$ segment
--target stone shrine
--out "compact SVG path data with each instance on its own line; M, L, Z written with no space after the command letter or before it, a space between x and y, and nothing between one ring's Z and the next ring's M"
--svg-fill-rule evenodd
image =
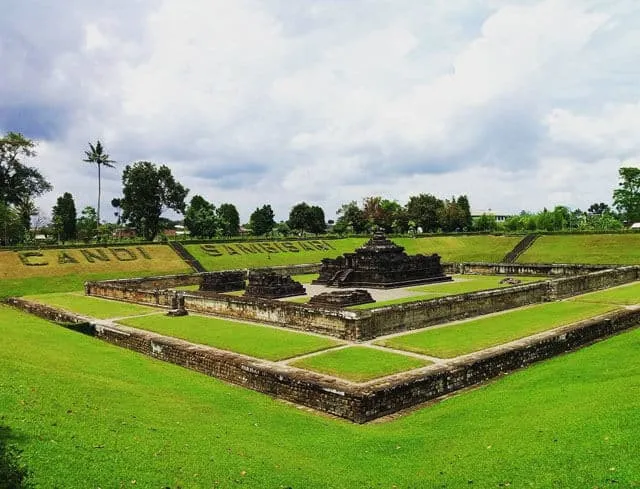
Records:
M242 271L225 271L223 272L214 272L203 275L201 284L199 288L200 291L216 292L220 293L225 292L241 290L245 289L245 273Z
M301 283L295 281L288 275L282 275L272 272L250 271L248 275L248 285L244 294L245 297L253 297L271 299L302 295L306 295L306 290Z
M410 256L404 252L404 248L387 239L383 232L377 231L365 245L356 249L354 253L347 253L334 259L324 258L322 262L319 278L311 283L333 287L391 288L410 286L435 282L450 281L451 277L445 275L440 262L440 256L435 253L429 256L419 254Z
M345 307L359 305L361 304L374 303L375 301L367 290L361 289L355 289L353 290L341 290L329 292L325 292L312 297L309 302L310 305L334 307Z

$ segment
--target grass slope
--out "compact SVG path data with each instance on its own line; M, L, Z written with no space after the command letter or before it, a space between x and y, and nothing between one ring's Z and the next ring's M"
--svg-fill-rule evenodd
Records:
M413 239L409 238L393 239L398 244L405 247L405 251L409 254L429 254L436 253L440 255L443 262L483 261L488 262L499 262L522 238L517 236L504 236L480 235L478 236L437 236Z
M122 273L141 272L152 270L166 274L192 271L180 257L167 245L145 245L141 246L117 246L100 248L62 249L51 249L20 251L0 251L0 279L9 279L37 277L55 277L69 275L92 273L111 273L118 272ZM39 256L28 256L35 253Z
M89 281L193 272L175 253L168 245L143 245L142 248L150 259L143 258L137 247L131 246L104 248L85 248L85 252L95 253L103 252L110 261L102 261L92 258L94 262L89 262L79 249L41 250L43 256L29 257L25 258L29 263L40 262L48 264L41 266L25 266L20 259L17 251L0 251L0 298L6 297L57 292L69 292L82 290L85 281ZM120 250L115 253L122 258L131 257L123 248L135 253L136 259L128 261L117 260L113 254L113 249ZM58 263L59 253L64 253L79 263Z
M324 349L340 344L341 342L327 338L275 328L209 317L193 315L181 317L168 317L161 315L125 319L118 322L122 324L179 338L194 342L259 358L271 360L280 360Z
M604 234L602 235L544 235L539 237L528 250L527 250L516 260L521 263L577 263L600 264L640 264L640 234Z
M18 296L42 294L57 292L76 292L82 290L86 281L93 281L134 277L138 277L160 275L167 272L163 272L160 270L148 269L143 271L113 272L89 273L48 277L36 277L9 279L4 279L0 280L0 298L12 296ZM188 272L186 269L182 272Z
M155 312L159 309L134 304L86 296L79 292L72 293L59 293L25 296L25 299L52 306L63 309L67 311L100 319L116 318L139 315Z
M291 488L461 488L527 487L532 488L639 487L640 473L637 456L640 451L640 365L636 360L640 345L640 330L632 331L597 344L514 373L488 385L419 410L391 422L359 426L307 412L265 396L77 334L7 308L0 308L0 327L5 347L0 349L0 417L16 436L37 487L70 489L135 487L209 489L213 487Z
M356 382L364 382L376 378L421 367L431 363L416 358L363 346L354 346L346 348L323 353L292 362L291 365L301 368L331 375Z
M347 252L352 252L367 240L363 238L346 238L342 239L320 241L333 248L329 250L304 250L301 243L296 241L286 242L287 246L293 246L298 252L286 251L284 247L276 248L277 243L265 242L273 251L272 253L264 252L243 252L241 246L247 247L252 243L204 244L184 245L208 270L217 270L311 263L318 263L324 258L332 258ZM420 238L393 238L394 242L406 248L408 254L427 254L438 253L444 261L498 261L518 243L520 237L480 235L482 236L440 236ZM212 253L220 255L214 257Z
M480 350L561 326L599 315L617 308L613 305L564 301L538 305L505 313L441 327L429 329L414 333L393 337L375 342L381 345L443 358L450 358Z
M582 295L572 299L573 301L615 304L622 305L631 305L640 304L640 283L632 283L632 284Z

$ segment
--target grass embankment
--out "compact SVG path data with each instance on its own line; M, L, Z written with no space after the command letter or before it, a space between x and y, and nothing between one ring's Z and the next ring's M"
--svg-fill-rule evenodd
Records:
M186 265L168 245L145 245L143 246L130 246L98 248L32 250L28 251L0 251L0 297L15 296L53 292L67 292L81 290L85 281L180 273L190 273L194 271Z
M574 263L597 264L640 264L640 234L587 234L585 235L544 235L539 237L528 250L523 253L518 259L518 263Z
M123 317L141 315L155 312L157 313L159 309L134 304L86 296L79 292L71 293L59 293L24 296L25 299L59 308L70 312L100 319L119 318Z
M404 297L355 306L350 307L349 309L372 309L387 306L407 303L443 297L499 288L512 287L513 285L500 283L505 277L505 275L453 275L453 282L445 282L406 288L413 295ZM544 277L512 277L519 279L522 284L532 283L538 281L545 280Z
M534 488L637 487L640 481L637 455L640 451L640 365L636 360L640 345L640 330L635 330L501 378L495 382L386 423L358 425L321 416L278 401L270 397L77 334L9 308L0 308L0 328L5 347L0 348L0 415L15 435L37 487L73 489L123 487L206 489L239 485L252 488L279 487L330 488L363 487L529 487Z
M443 262L499 262L522 238L517 236L504 236L481 235L477 236L438 236L419 238L405 238L393 239L398 244L405 247L405 251L409 254L415 254L419 253L426 254L436 253L440 255Z
M192 315L181 317L168 317L160 315L124 319L118 322L122 324L179 338L189 341L268 360L280 360L325 349L342 343L337 340L265 326L238 322L211 317Z
M578 296L570 300L574 301L612 304L621 305L631 305L640 304L640 283L635 282L631 284Z
M529 307L501 314L430 329L377 341L377 344L402 350L420 353L442 358L451 358L505 343L511 341L609 312L618 307L614 305L563 301Z
M356 382L363 382L380 377L421 367L429 364L430 362L416 358L363 346L354 346L323 353L292 362L291 365L301 368L342 378Z
M318 263L324 258L333 258L346 252L352 252L367 240L364 238L347 238L343 239L278 242L251 242L198 244L184 245L208 270L217 270L250 268L311 263ZM427 254L438 253L444 262L475 261L497 262L519 242L519 237L481 235L483 236L440 236L420 238L393 238L394 242L405 247L408 254Z

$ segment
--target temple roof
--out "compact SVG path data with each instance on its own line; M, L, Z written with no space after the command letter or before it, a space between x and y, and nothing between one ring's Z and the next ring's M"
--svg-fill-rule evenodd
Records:
M389 253L398 254L404 252L404 247L398 245L388 239L382 231L376 231L374 234L363 246L356 249L356 253Z

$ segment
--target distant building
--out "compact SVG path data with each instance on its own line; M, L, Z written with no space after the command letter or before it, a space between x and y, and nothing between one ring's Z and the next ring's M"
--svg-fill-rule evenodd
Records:
M479 218L483 215L494 216L496 220L496 222L500 223L513 216L513 214L506 213L495 211L491 209L485 210L472 210L471 217L475 220Z

